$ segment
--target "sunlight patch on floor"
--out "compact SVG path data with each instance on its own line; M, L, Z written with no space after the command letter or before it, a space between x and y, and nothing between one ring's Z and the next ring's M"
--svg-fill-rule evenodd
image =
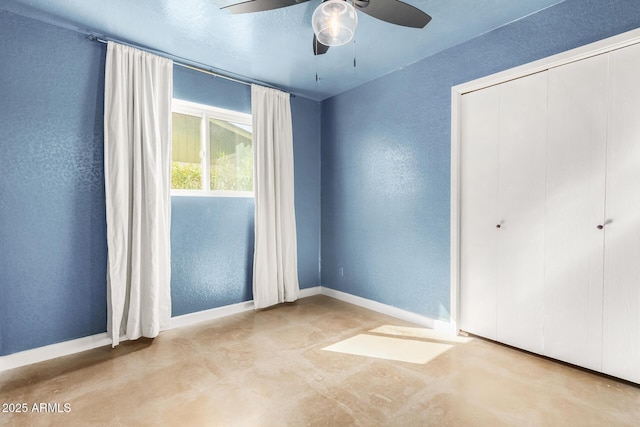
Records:
M453 345L436 342L421 341L391 337L365 334L360 334L353 337L327 347L322 350L397 361L419 364L425 364L453 347Z

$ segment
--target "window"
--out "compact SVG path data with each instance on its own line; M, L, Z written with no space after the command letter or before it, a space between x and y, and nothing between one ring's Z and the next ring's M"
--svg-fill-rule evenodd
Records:
M175 99L174 98L172 120L172 170L171 181L172 195L242 196L253 196L253 152L251 115Z

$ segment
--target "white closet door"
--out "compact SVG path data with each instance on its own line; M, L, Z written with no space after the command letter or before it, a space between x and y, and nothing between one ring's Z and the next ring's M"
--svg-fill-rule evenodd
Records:
M461 223L460 276L461 286L460 301L461 307L460 328L468 332L496 340L496 257L498 209L498 148L499 138L500 90L497 86L462 95L461 113L463 118L461 125L461 206L460 218Z
M497 340L518 347L541 354L543 347L542 322L542 295L544 274L544 219L545 197L545 165L547 105L547 73L541 73L500 84L501 96L499 167L499 208L500 224L498 244L497 317Z
M607 91L608 55L601 55L550 70L548 74L548 122L545 233L544 332L544 355L596 370L601 370L602 334L603 251L604 231L597 228L604 220L605 173L607 126Z
M610 53L611 69L611 95L609 119L609 135L607 151L607 163L605 245L605 272L603 348L603 372L640 383L640 45L634 45Z

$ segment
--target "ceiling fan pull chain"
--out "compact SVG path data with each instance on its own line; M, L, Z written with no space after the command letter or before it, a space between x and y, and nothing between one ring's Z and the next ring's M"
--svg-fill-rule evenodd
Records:
M354 38L353 42L354 48L354 52L353 67L356 68L356 60L357 54L356 39Z

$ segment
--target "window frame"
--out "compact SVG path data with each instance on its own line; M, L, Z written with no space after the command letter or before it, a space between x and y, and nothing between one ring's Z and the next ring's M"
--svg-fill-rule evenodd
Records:
M252 115L244 113L220 108L179 99L173 97L172 102L172 114L175 113L199 117L201 121L200 144L200 151L203 188L197 190L191 189L171 189L170 196L209 197L254 197L254 191L210 190L210 131L209 120L213 119L252 126Z

